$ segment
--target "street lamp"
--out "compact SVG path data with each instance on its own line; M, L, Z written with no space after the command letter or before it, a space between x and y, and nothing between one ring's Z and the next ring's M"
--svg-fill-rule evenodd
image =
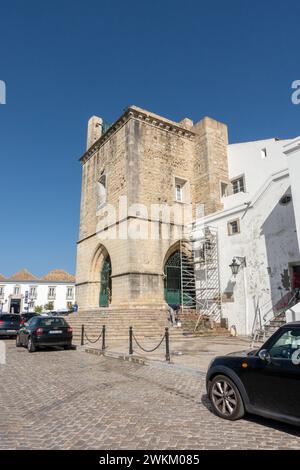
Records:
M232 273L234 277L238 274L240 267L245 267L246 265L246 258L244 257L234 257L231 264L229 266L231 269ZM239 263L237 261L238 259Z

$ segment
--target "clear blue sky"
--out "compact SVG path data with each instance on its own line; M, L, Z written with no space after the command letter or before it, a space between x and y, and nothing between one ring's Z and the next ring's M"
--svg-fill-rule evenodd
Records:
M78 160L84 149L86 138L86 122L92 114L102 115L108 122L113 122L127 105L135 104L176 120L188 116L195 120L207 115L228 123L231 142L254 140L276 136L286 138L300 135L300 107L292 104L290 98L292 80L300 79L299 60L300 32L299 28L300 0L275 1L271 0L216 0L212 2L197 0L58 0L0 0L0 79L7 83L7 105L0 105L1 207L0 273L8 275L25 266L38 276L57 266L74 273L79 217L81 167Z

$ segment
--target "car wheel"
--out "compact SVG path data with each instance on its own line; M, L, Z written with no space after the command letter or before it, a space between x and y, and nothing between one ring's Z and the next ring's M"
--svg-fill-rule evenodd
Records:
M209 397L213 407L213 411L219 416L225 419L230 420L235 420L239 419L243 417L245 413L244 405L240 394L238 389L232 380L223 375L219 375L214 377L211 383Z
M19 335L17 335L16 340L16 347L21 347L22 346L21 343Z
M31 337L29 337L28 340L27 348L30 353L35 352L36 350L36 348L33 342Z
M71 345L69 344L63 346L64 348L64 350L70 350L71 349Z

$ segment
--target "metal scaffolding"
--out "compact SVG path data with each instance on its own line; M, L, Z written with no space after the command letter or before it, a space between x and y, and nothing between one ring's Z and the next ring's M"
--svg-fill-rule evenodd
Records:
M185 238L181 240L180 244L181 262L181 304L183 309L192 309L196 310L199 316L195 329L197 328L201 318L207 317L213 321L219 322L221 317L221 301L218 258L218 240L217 231L214 227L206 226L198 230L192 226L189 233L185 234Z

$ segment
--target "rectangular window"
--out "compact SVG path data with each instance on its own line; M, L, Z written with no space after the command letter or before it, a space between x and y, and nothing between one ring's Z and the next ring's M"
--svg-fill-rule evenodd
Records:
M29 294L30 298L35 299L37 296L37 289L34 285L33 287L30 287L30 291Z
M265 159L267 156L267 150L268 149L265 148L261 149L261 155L262 159Z
M240 223L239 219L235 219L237 220L233 220L229 222L228 223L228 235L234 235L240 233Z
M67 299L73 299L73 287L67 287Z
M221 197L224 197L228 195L228 185L227 183L221 182Z
M4 286L0 286L0 298L3 298L4 296Z
M189 185L188 181L178 177L175 177L175 201L184 203L188 203L190 200L190 194Z
M107 181L105 173L103 173L100 177L97 183L97 205L98 207L103 205L106 201L107 193Z
M245 192L245 185L244 176L241 176L241 177L234 179L231 182L232 186L232 190L234 194L241 192Z
M20 287L19 286L15 286L14 289L14 295L19 295L20 293Z
M48 290L48 299L52 299L55 298L55 287L49 287Z
M178 184L176 186L176 201L181 202L182 202L182 186Z

